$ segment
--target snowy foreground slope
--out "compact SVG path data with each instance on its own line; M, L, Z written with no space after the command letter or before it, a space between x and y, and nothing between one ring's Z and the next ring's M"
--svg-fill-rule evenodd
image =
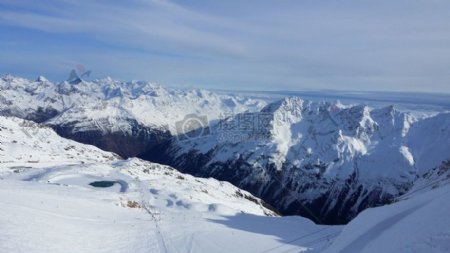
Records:
M120 160L117 156L90 146L76 143L57 136L52 130L19 119L0 117L0 252L265 252L300 252L308 249L321 250L340 232L341 227L319 226L304 218L298 217L279 217L258 199L228 183L210 179L201 179L180 173L169 167L136 159ZM90 184L95 183L113 183L110 187L95 187ZM289 242L299 235L305 235L302 241ZM320 239L328 235L329 239ZM27 155L32 155L32 161Z

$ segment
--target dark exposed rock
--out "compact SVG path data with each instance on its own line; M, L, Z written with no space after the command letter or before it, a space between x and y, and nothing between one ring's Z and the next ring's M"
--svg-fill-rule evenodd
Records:
M171 136L167 131L159 130L145 127L135 123L132 129L131 134L119 131L110 133L105 133L100 130L76 131L69 125L62 126L56 125L51 126L57 133L63 137L67 138L86 144L93 145L107 151L113 152L124 158L134 157L158 144Z

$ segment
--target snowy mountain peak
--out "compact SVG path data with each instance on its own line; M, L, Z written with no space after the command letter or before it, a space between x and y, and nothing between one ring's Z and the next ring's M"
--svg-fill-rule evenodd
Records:
M108 76L104 78L102 78L97 80L96 82L102 83L106 83L113 84L119 82L115 80L109 76Z
M38 76L38 79L37 77L36 82L41 82L41 83L45 82L49 82L49 81L46 77L42 76Z
M261 110L262 112L273 113L277 112L278 111L286 112L293 111L301 111L305 102L304 100L299 97L293 96L289 97L287 97L283 99L273 102L269 104Z

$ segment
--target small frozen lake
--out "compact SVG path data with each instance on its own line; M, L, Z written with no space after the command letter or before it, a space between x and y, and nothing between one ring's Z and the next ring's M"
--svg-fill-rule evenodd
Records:
M119 192L123 193L127 191L129 187L128 183L125 180L117 179L84 175L72 175L60 175L52 177L48 180L49 183L62 185L66 185L86 188L106 190L106 191Z
M98 188L107 188L112 187L117 184L120 185L120 192L126 192L128 188L128 183L122 180L118 180L112 181L103 180L101 181L96 181L89 183L90 186Z

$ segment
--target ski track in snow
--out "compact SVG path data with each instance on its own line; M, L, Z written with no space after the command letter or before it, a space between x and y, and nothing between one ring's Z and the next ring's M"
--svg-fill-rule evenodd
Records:
M142 182L135 180L135 184L139 186L139 190L141 198L140 204L141 203L143 208L150 216L154 223L154 228L156 229L155 234L157 238L158 244L158 249L159 247L161 253L168 253L167 246L167 244L164 236L162 233L161 228L159 224L159 221L155 214L155 210L151 207L149 205L150 199L148 195L148 193L149 189L148 189L144 186Z

